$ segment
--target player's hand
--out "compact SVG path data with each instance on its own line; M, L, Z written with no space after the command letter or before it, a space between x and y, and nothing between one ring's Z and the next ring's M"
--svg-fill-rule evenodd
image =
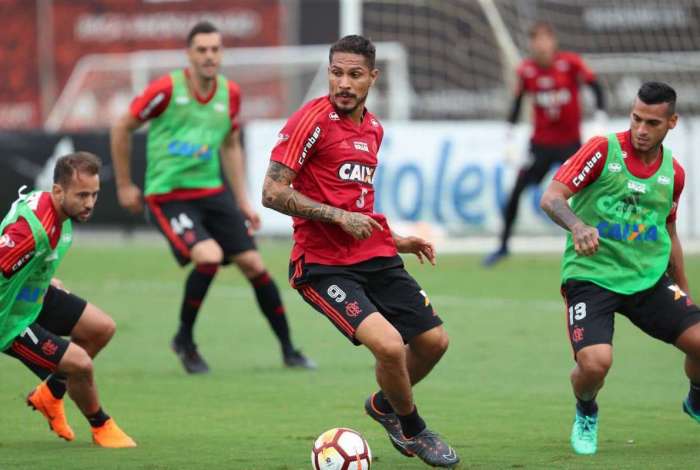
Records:
M261 226L261 220L259 214L249 205L241 205L240 209L244 216L247 222L248 230L250 235L259 230Z
M371 235L374 229L383 230L382 225L372 218L362 213L354 212L344 211L338 223L342 230L359 240L368 239Z
M50 282L50 285L56 288L66 292L68 293L71 292L67 290L61 280L57 278L52 278Z
M394 238L398 252L403 253L411 253L415 254L421 264L424 264L424 258L428 260L434 267L436 263L436 259L434 246L429 242L419 237L413 236L406 237L396 237Z
M576 253L582 256L591 256L597 252L599 245L599 234L596 228L578 222L571 230L573 240Z
M117 187L117 194L119 205L132 213L137 214L143 212L143 201L141 189L132 183L129 184Z

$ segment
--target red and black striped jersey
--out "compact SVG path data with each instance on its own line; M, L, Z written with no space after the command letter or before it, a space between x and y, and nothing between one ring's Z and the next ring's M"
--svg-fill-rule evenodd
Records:
M34 255L35 244L29 224L24 218L19 218L17 221L7 226L0 237L0 268L4 277L8 278L21 270ZM49 193L44 191L38 199L38 203L34 211L37 217L46 231L52 248L56 247L61 234L61 224Z
M304 256L306 262L329 265L349 265L377 257L397 255L396 248L386 218L374 212L374 179L377 166L377 154L383 138L383 128L374 115L365 110L362 122L358 124L335 110L327 95L310 101L291 116L279 134L277 143L272 151L271 160L283 164L297 173L293 186L295 190L316 201L347 211L360 212L373 218L383 226L384 230L375 230L370 237L364 240L356 240L336 225L297 217L293 218L295 244L292 253L292 261Z

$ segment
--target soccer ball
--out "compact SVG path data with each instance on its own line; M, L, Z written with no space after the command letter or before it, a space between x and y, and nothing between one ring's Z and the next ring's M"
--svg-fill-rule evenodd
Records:
M353 430L346 428L334 428L323 433L318 437L314 443L311 453L312 468L315 470L370 470L372 460L371 451L366 441L360 434Z

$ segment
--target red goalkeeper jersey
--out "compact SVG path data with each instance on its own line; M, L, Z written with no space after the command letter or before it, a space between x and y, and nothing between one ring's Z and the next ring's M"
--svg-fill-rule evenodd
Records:
M532 138L532 142L539 145L552 146L564 146L580 142L581 110L579 99L579 88L582 83L589 83L595 80L595 76L578 54L570 52L557 52L551 67L543 68L531 59L525 59L518 68L519 88L518 94L523 92L532 94L534 110L534 132Z
M306 262L330 265L349 265L377 257L393 256L398 253L385 217L374 212L374 189L373 184L377 162L377 155L383 136L383 128L377 119L366 110L361 124L354 123L351 119L336 112L327 95L310 101L291 116L278 136L278 140L272 152L271 160L283 164L297 173L293 186L295 190L316 201L348 211L366 214L381 224L384 230L374 230L371 236L364 240L357 240L334 224L293 217L294 237L294 246L291 257L293 261L304 255Z

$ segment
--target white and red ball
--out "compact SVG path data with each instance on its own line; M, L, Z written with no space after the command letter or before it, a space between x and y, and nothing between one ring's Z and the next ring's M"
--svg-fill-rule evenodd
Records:
M317 470L370 470L372 460L371 451L367 442L358 432L347 428L334 428L323 433L315 440L311 453L312 469Z

